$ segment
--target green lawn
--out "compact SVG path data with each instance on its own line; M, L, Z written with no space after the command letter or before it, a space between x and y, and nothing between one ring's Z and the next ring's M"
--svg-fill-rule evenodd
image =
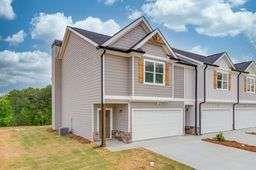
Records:
M138 149L133 149L117 152L110 152L109 150L95 147L95 144L85 144L69 137L59 137L56 133L47 131L50 126L45 126L43 127L24 127L0 128L0 169L8 170L9 169L51 169L57 170L58 169L91 169L89 170L98 169L120 169L124 170L129 169L165 169L186 170L190 170L191 168L185 165L161 156L142 148ZM150 167L148 163L152 161L155 162L154 167Z

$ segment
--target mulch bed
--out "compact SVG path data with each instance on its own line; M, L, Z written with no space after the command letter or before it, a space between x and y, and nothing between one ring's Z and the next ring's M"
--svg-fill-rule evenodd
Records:
M246 132L246 134L256 135L256 132Z
M254 152L256 152L256 146L252 145L250 145L242 143L235 141L227 140L223 141L219 141L214 139L208 138L204 139L201 140L204 141L216 144L223 145L229 147L231 147L243 150Z

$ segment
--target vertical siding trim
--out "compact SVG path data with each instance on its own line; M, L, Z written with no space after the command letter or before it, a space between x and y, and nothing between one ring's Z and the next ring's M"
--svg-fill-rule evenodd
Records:
M104 53L102 57L103 57L103 102L105 102L105 93L106 95L105 86L105 81L106 83L105 78L105 72L106 68L105 70L106 66L105 67L106 63L105 60L106 58Z
M170 97L174 98L175 85L174 84L174 69L175 65L173 63L171 68L172 70L172 74L171 72L172 75L172 79L171 77L172 81L171 83L172 89L172 96Z
M128 132L131 132L131 112L130 103L128 103Z
M134 96L134 73L135 75L134 68L134 56L132 56L132 96Z
M95 139L94 138L94 130L95 132L94 125L95 127L94 122L94 105L93 103L91 107L92 119L92 132L91 130L92 133L91 135L94 142Z

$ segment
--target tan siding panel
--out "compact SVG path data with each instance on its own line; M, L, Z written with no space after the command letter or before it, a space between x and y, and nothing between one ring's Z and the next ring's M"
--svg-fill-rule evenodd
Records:
M105 79L104 77L105 83L105 87L106 95L117 95L126 96L130 93L128 92L129 86L129 61L131 58L124 57L111 55L110 54L106 54L105 59Z
M92 140L93 138L93 131L92 127L93 119L93 112L92 108L93 104L100 101L100 59L99 54L97 54L96 48L72 33L71 33L68 45L65 53L63 58L62 71L62 126L67 127L72 127L74 133L76 134Z
M184 69L183 67L175 66L174 67L174 97L177 98L184 98Z
M141 26L143 25L139 25L133 29L122 37L116 42L112 45L114 47L126 49L129 49L131 47L145 36L147 33L143 27Z

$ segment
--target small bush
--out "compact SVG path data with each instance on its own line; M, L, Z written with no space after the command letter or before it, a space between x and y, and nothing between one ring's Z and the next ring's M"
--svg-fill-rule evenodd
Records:
M222 132L220 132L216 135L215 139L218 141L222 141L220 142L225 141L225 138Z

